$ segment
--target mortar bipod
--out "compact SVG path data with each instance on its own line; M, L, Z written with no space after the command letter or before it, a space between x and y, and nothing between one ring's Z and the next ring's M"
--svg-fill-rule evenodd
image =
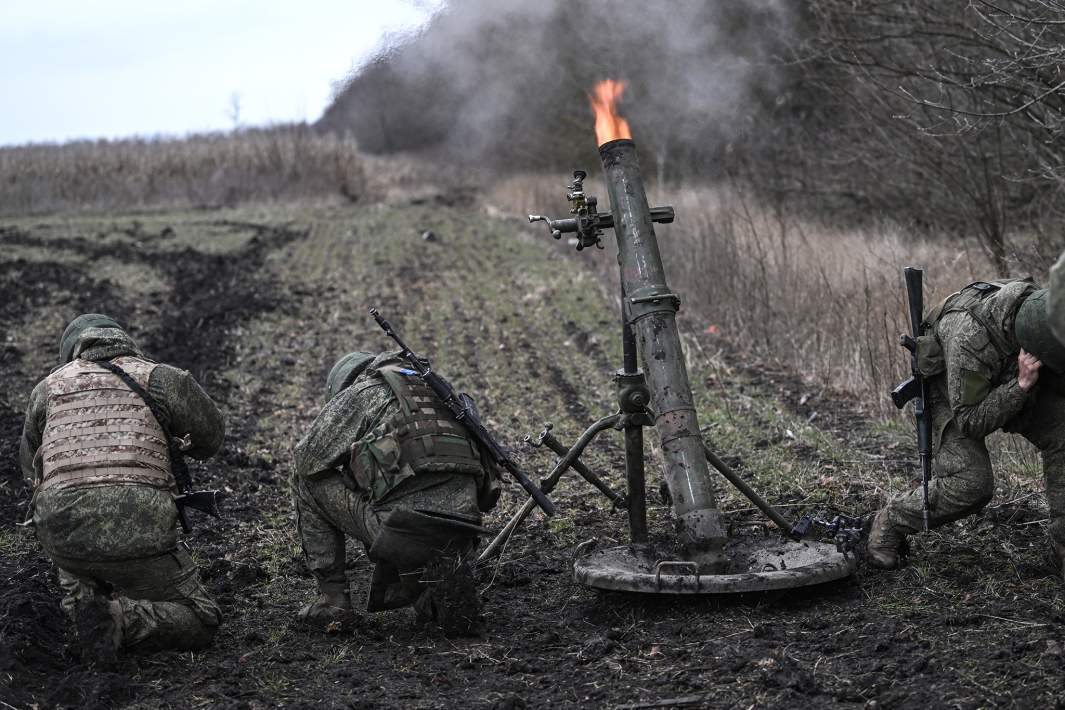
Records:
M551 471L539 484L544 494L550 494L558 484L563 474L571 468L609 499L615 508L626 508L629 514L630 538L634 545L647 542L646 491L642 436L642 427L654 425L646 404L648 395L642 374L619 371L615 377L621 411L598 420L586 430L572 447L568 448L551 432L553 427L549 422L535 440L527 435L523 441L536 448L545 446L560 457ZM624 431L626 440L626 466L628 497L618 494L579 459L598 434L612 428ZM785 536L794 537L797 526L793 526L771 505L763 499L704 444L706 460L773 522ZM478 563L492 558L536 506L529 498L479 556ZM637 442L634 431L640 436Z

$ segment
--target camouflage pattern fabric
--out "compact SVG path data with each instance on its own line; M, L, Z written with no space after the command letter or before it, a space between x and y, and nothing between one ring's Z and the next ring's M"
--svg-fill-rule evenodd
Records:
M298 532L308 567L320 585L346 583L345 572L346 536L356 539L368 549L377 538L381 525L391 512L401 508L431 510L464 515L476 520L481 519L477 504L477 480L468 474L453 474L431 473L417 476L394 489L384 500L374 503L367 492L350 489L340 474L313 479L296 475L291 478L293 499L297 513Z
M1059 341L1065 344L1065 251L1052 268L1050 272L1048 310L1048 316L1051 330Z
M935 431L933 475L929 488L931 526L936 527L978 511L993 497L994 478L984 438L998 429L1021 434L1041 450L1051 517L1050 535L1055 542L1065 543L1065 399L1052 372L1041 372L1038 384L1027 393L1019 389L1017 358L1020 349L1012 335L1012 317L1024 296L1024 288L1004 288L977 306L972 313L958 312L944 314L934 328L943 348L947 372L930 380L929 406ZM908 535L922 530L923 491L915 489L888 502L888 520L898 533Z
M109 595L116 592L122 612L122 647L137 652L168 650L199 650L209 646L221 619L220 609L203 587L195 565L187 553L178 548L171 552L151 557L118 561L91 561L54 557L64 595L61 606L72 619L80 596L90 593Z
M418 508L466 515L479 520L478 490L488 476L446 472L415 475L389 446L390 438L385 426L399 411L399 405L390 387L376 372L385 365L402 363L396 351L379 354L354 382L331 399L295 448L291 485L300 536L308 566L320 584L344 583L345 553L345 536L353 537L369 547L376 538L385 517L396 508ZM360 459L360 482L356 481L350 467L353 454Z
M57 565L67 597L63 607L71 610L79 595L95 590L114 589L119 593L128 634L126 642L141 648L198 648L218 624L218 611L201 586L192 561L177 547L175 506L171 492L141 485L98 485L93 487L45 490L33 498L35 530L44 550ZM224 435L224 419L214 403L186 371L160 364L149 378L148 390L161 407L165 427L176 437L188 433L194 444L186 454L204 460L220 449ZM40 383L31 394L20 444L20 461L23 474L31 483L39 480L42 472L38 453L46 421L44 387ZM144 357L129 336L117 329L88 329L74 348L84 359L104 359L126 355Z

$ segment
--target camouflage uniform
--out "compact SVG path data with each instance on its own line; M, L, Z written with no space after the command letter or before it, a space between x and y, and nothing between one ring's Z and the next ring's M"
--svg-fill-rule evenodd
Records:
M65 596L61 606L82 627L77 610L87 601L112 595L111 607L121 647L133 650L198 649L210 644L220 620L220 610L204 590L190 556L177 546L175 492L162 430L177 436L189 435L193 444L185 453L201 460L209 457L221 447L225 424L216 406L187 372L147 361L127 334L118 328L88 327L74 339L70 362L38 384L31 393L20 448L20 461L24 475L33 482L32 518L40 545L56 565ZM90 362L105 359L146 380L146 390L157 402L166 421L156 423L139 398L116 377ZM77 408L78 399L96 394L120 398L124 404ZM99 391L77 392L78 383L97 383ZM144 432L130 444L127 439L114 440L138 429ZM74 400L56 406L58 395ZM62 442L74 440L83 446L77 449ZM85 421L64 425L64 418Z
M1015 334L1014 321L1020 304L1037 290L1029 281L1012 281L981 296L967 289L945 301L939 314L930 315L935 341L919 345L919 365L928 378L930 412L932 417L934 440L933 479L929 485L930 525L934 528L978 511L991 500L994 490L994 478L984 438L998 429L1022 434L1041 451L1051 518L1050 535L1055 544L1065 544L1065 398L1061 377L1044 367L1035 386L1025 393L1018 385L1018 356L1021 346ZM871 563L887 567L895 565L894 553L904 536L923 530L923 496L920 488L892 499L874 520L869 545Z
M400 400L381 374L384 369L403 365L397 353L383 353L363 363L358 375L329 389L337 390L295 449L291 484L300 537L306 561L323 594L318 602L341 612L351 609L346 592L345 563L345 535L363 542L377 566L374 585L383 566L395 563L400 574L421 576L425 559L439 552L442 531L430 520L425 528L417 521L405 533L398 547L381 550L382 529L386 529L390 516L401 511L425 511L460 521L472 535L465 536L464 549L455 552L468 553L476 543L482 511L490 509L499 490L492 466L480 458L476 469L454 470L445 465L441 470L415 472L395 444L394 432L402 421ZM371 584L370 611L410 604L415 599L391 591L391 600L374 599L375 590ZM313 604L300 614L316 622L323 617ZM400 558L423 562L408 570Z
M1065 343L1065 252L1063 252L1056 264L1052 268L1050 274L1048 316L1051 330L1060 342Z

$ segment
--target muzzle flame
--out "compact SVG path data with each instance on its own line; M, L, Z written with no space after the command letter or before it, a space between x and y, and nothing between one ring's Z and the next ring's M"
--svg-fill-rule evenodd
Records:
M626 82L608 79L598 82L589 95L591 105L595 118L595 129L597 142L599 146L614 140L631 138L631 132L628 122L618 115L616 105L621 97L626 86Z

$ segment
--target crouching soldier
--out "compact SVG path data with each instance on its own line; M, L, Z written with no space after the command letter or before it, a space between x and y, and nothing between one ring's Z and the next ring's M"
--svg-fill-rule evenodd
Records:
M930 527L937 527L981 510L991 500L995 486L985 437L997 430L1020 433L1041 451L1051 521L1049 531L1052 547L1059 560L1065 560L1065 379L1065 347L1053 337L1047 315L1048 293L1025 279L992 283L975 282L947 299L926 317L925 326L918 347L918 363L928 385L928 403L933 429L933 479L929 485ZM868 563L889 570L898 565L899 549L906 536L923 529L923 497L920 488L891 500L873 519L868 540Z
M328 403L296 448L292 487L300 538L308 567L319 584L319 597L299 612L299 619L314 629L339 629L354 622L345 573L345 535L362 541L375 565L368 596L367 610L376 611L413 605L420 621L437 623L447 634L468 634L476 628L480 607L470 558L482 533L481 513L494 507L499 491L495 468L449 411L415 373L407 369L398 353L369 354L355 351L338 360L327 377Z
M205 460L221 447L225 426L218 408L187 372L147 360L121 325L105 315L87 314L72 320L60 339L60 366L35 387L30 397L20 448L21 470L35 483L30 512L39 542L55 564L65 596L61 606L73 619L88 660L110 660L119 648L140 651L201 649L210 644L220 620L219 610L202 586L194 562L177 544L175 492L169 437L182 438L186 455Z

